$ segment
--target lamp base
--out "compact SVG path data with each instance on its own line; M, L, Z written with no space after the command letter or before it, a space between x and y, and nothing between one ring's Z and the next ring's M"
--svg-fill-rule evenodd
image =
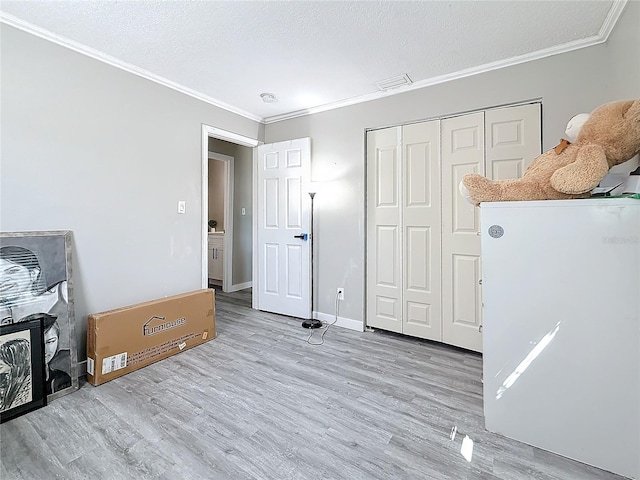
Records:
M318 328L322 327L322 323L320 320L314 319L307 319L309 320L304 320L302 323L302 327L305 328Z

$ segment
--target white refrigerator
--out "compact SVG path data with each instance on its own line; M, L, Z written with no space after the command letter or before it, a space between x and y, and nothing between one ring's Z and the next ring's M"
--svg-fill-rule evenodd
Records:
M483 321L483 378L485 425L488 430L630 478L640 479L640 199L599 198L579 200L483 203L480 208L481 224Z

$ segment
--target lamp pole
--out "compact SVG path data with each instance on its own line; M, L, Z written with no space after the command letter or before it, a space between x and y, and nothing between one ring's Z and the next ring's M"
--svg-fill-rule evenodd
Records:
M314 198L316 194L315 192L308 192L311 199L310 231L310 235L311 263L310 267L311 289L310 293L311 305L311 318L302 322L302 328L320 328L322 324L321 320L313 319L314 297Z

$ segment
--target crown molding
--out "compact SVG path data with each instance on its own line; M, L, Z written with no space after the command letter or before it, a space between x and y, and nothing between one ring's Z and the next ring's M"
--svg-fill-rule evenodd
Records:
M344 107L388 97L467 77L476 75L548 57L599 44L607 40L598 35L589 38L540 51L494 62L448 74L416 82L409 86L396 88L391 92L375 92L342 101L280 115L267 117L262 122L268 124L332 110Z
M603 38L603 42L608 40L610 35L625 7L629 0L615 0L603 24L599 33L599 36Z
M167 87L219 108L263 124L270 124L367 102L443 83L553 56L596 45L606 42L629 0L615 0L598 34L587 38L527 54L506 59L416 82L410 85L395 88L391 91L382 92L378 91L344 100L314 107L263 118L220 101L103 53L99 51L53 33L0 11L0 22L4 23L110 65Z
M97 50L51 32L19 19L13 16L0 11L0 22L34 35L56 44L135 75L159 84L204 102L254 121L262 123L263 118L220 101L177 83L125 62Z
M339 108L375 100L459 79L553 56L596 45L606 42L626 5L629 0L615 0L598 34L594 36L538 51L490 63L448 74L416 82L410 85L395 88L391 91L383 92L378 91L368 94L341 101L280 115L263 118L263 123L268 124L332 110Z

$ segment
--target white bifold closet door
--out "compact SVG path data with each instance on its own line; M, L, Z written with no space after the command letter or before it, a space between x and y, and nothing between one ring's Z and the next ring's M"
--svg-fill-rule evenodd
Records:
M441 282L440 259L441 237L440 176L439 159L440 155L439 128L439 121L432 121L403 126L402 193L403 205L402 216L404 253L403 258L403 333L417 337L436 340L441 337Z
M439 121L431 121L369 132L367 146L368 170L368 193L367 206L370 219L367 230L367 325L374 327L428 339L441 340L440 212Z
M481 316L481 271L479 225L480 210L465 201L459 193L458 186L463 176L470 173L478 173L493 179L519 178L527 166L541 152L540 104L531 104L514 107L506 107L437 120L371 131L367 135L367 326L439 341L477 351L482 351Z
M541 153L541 138L540 103L494 109L442 120L442 206L443 214L442 237L442 289L443 293L442 342L481 352L482 348L482 299L481 282L480 221L481 209L465 201L459 193L458 186L463 176L472 173L477 173L494 180L511 179L521 177L529 163Z
M369 326L400 333L402 332L401 301L402 254L400 246L401 238L400 231L401 225L400 210L400 173L402 133L402 127L394 127L370 132L367 136L367 209L368 213L366 262L367 266L367 317L366 322Z
M477 351L482 350L482 336L480 330L481 319L480 262L479 212L477 207L467 202L458 192L458 185L465 175L475 173L485 176L485 161L484 112L471 114L442 120L442 206L443 212L442 239L443 307L443 342Z

